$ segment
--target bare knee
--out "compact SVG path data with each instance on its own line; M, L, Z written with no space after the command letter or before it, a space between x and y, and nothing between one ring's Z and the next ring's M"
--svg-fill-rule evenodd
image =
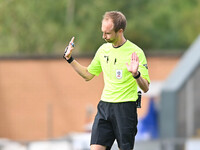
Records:
M106 146L98 145L93 144L92 146L91 144L91 150L106 150Z

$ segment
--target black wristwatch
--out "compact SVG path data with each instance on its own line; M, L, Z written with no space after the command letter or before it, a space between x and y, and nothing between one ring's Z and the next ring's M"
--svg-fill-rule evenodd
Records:
M63 56L64 59L69 63L70 63L75 59L71 56L69 59L65 59L67 58Z
M141 75L139 71L138 70L138 75L136 76L132 76L136 79L138 79L140 76Z

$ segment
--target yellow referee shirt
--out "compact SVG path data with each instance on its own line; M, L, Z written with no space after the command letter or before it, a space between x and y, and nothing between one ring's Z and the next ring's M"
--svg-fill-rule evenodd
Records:
M102 101L114 103L132 101L136 101L138 97L137 92L137 88L138 86L135 79L134 79L132 75L127 69L126 63L128 62L130 64L132 52L136 52L139 58L139 70L141 74L141 76L145 79L150 83L150 79L148 74L148 70L146 58L143 51L137 46L128 40L123 44L123 45L117 48L114 48L111 43L106 43L101 46L97 51L91 63L87 68L90 73L97 76L102 72L103 72L104 80L104 88L102 93L101 98Z

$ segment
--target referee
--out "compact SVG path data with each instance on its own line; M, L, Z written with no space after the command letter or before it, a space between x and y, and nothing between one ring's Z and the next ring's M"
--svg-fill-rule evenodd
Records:
M147 64L146 58L143 51L136 45L124 37L124 33L126 26L126 18L121 12L117 11L109 11L104 14L102 21L102 25L101 29L103 34L103 38L106 42L98 49L92 61L88 67L85 67L78 63L71 55L74 48L74 36L71 40L68 46L66 47L64 57L71 65L77 73L81 76L87 81L91 80L94 76L98 76L103 71L104 83L104 87L98 107L98 111L95 118L92 129L91 140L91 150L110 150L116 138L118 144L119 150L131 150L134 148L135 136L137 132L137 125L138 121L137 116L137 111L136 100L138 99L138 95L137 90L138 86L146 93L149 89L149 85L150 81Z

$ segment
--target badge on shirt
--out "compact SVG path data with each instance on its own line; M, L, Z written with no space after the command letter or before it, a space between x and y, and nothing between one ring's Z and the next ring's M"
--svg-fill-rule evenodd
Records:
M144 68L145 66L147 70L148 68L147 64L143 64Z
M116 70L116 77L117 79L121 79L122 77L122 70Z

